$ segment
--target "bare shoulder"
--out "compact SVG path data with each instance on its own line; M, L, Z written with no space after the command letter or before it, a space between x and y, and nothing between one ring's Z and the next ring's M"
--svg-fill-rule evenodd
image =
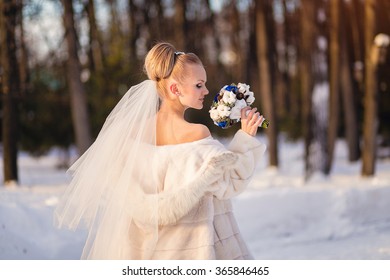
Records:
M194 126L194 134L198 136L199 139L202 139L210 136L211 135L210 131L208 127L202 124L193 124Z
M186 132L185 142L191 142L203 139L208 137L211 135L210 131L207 126L200 124L189 124L188 129Z

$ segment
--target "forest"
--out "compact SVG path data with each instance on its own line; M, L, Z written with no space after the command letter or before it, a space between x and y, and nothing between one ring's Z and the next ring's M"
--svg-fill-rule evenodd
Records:
M38 157L54 147L61 148L66 155L74 146L80 155L92 144L110 111L131 86L145 79L143 64L146 53L156 42L165 41L172 43L178 50L196 53L204 63L208 77L207 86L210 92L201 111L188 111L187 120L205 124L219 137L231 136L239 127L223 130L213 125L208 112L215 94L226 84L242 82L250 85L256 96L255 105L270 122L269 128L259 131L267 137L269 166L278 166L279 151L278 144L281 138L291 141L304 140L305 178L316 172L331 175L335 144L340 138L347 143L349 162L362 161L361 176L375 176L375 165L378 160L390 157L390 57L389 52L390 36L390 1L383 0L144 0L0 0L0 141L2 145L0 152L3 162L4 184L18 181L18 155L22 150ZM62 167L66 167L71 163L65 160Z

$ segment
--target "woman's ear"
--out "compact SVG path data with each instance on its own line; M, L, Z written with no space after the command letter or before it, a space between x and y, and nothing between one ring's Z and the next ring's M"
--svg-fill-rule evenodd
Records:
M170 93L174 94L175 95L176 95L178 91L177 86L177 84L176 83L172 83L169 88L170 89Z
M181 96L180 92L178 88L178 86L176 82L173 82L169 87L170 93L176 96Z

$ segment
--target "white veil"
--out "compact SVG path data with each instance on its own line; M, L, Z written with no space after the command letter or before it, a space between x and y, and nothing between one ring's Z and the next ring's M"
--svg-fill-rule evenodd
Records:
M131 87L107 118L96 140L91 146L69 169L72 174L72 180L59 203L55 213L55 222L58 227L65 226L73 230L81 224L87 226L88 232L87 242L84 248L82 258L105 259L149 259L154 250L158 236L158 222L156 213L149 213L150 218L147 223L138 222L134 217L140 210L140 202L145 194L157 194L157 184L150 169L156 156L156 114L158 110L159 100L155 82L148 80ZM157 211L157 196L152 195L149 199L156 199L155 203L156 207L150 207L149 211ZM132 233L140 233L141 238L129 238Z

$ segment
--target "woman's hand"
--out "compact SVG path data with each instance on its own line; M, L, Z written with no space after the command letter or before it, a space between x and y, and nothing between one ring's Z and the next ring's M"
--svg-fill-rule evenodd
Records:
M244 107L241 111L241 129L247 133L252 136L256 136L257 130L259 126L262 122L263 120L263 116L258 112L256 112L257 108ZM248 110L250 112L247 114Z

